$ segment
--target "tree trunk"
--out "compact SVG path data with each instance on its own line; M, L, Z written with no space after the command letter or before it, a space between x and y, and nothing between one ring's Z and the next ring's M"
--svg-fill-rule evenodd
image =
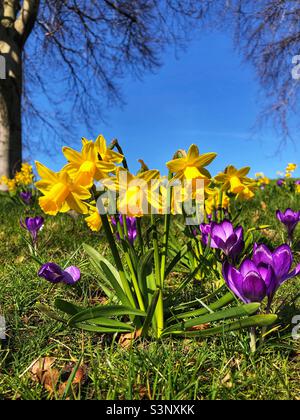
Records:
M6 27L0 26L0 54L5 58L6 70L6 79L0 81L0 176L4 175L12 177L19 168L22 161L22 142L21 119L22 76L22 52L18 40L18 35L13 27Z

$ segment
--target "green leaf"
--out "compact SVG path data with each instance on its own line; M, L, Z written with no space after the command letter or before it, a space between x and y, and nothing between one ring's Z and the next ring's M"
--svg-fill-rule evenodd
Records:
M38 303L36 305L37 309L43 313L48 317L54 320L64 323L66 323L66 320L62 318L55 312L52 309L45 305Z
M56 299L55 302L55 307L61 311L64 312L69 315L73 315L72 316L82 311L84 308L77 306L71 303L61 299Z
M247 328L258 327L264 327L272 325L276 322L278 318L277 315L258 315L250 317L245 319L230 323L225 323L220 326L201 331L190 331L186 332L186 331L169 332L170 335L178 335L188 337L207 337L212 335L223 334L230 332L237 331Z
M152 273L153 269L153 260L154 250L150 249L142 258L138 265L138 269L137 272L140 289L141 289L143 296L147 297L147 292L148 286L147 281L147 277Z
M235 296L230 292L229 292L220 299L206 308L206 307L200 309L182 313L183 314L178 314L170 319L168 322L175 321L173 320L185 319L204 315L210 312L214 312L233 302L235 300Z
M84 310L70 318L69 325L73 325L75 323L86 321L92 321L92 320L100 317L121 316L129 315L145 317L146 313L137 309L130 307L119 305L105 305L103 306L95 307Z
M105 327L93 325L85 323L79 323L74 323L73 327L84 330L84 331L100 333L106 334L111 333L128 333L132 332L132 327L128 325L128 328L125 329L121 328Z
M208 314L201 317L195 318L186 322L178 323L169 327L164 330L164 333L168 333L172 331L181 331L186 330L190 328L226 319L240 317L252 315L258 311L261 305L258 303L252 303L250 304L232 308L225 310Z
M160 290L158 289L157 289L154 294L152 298L151 302L147 311L147 315L144 323L142 328L142 332L141 334L142 336L146 336L148 333L148 331L153 319L159 298L160 294Z
M188 244L182 247L169 264L166 269L165 276L166 278L181 260L191 249L191 242L188 243Z
M129 299L123 289L121 279L119 274L115 267L106 259L102 256L93 248L88 245L84 244L83 246L88 255L91 260L99 269L98 271L104 281L106 281L112 288L115 292L121 302L125 305L131 306L131 303Z
M99 326L108 327L110 327L122 329L130 329L134 332L135 328L128 324L117 320L108 318L101 317L99 318L95 318L86 323L89 324L91 324Z

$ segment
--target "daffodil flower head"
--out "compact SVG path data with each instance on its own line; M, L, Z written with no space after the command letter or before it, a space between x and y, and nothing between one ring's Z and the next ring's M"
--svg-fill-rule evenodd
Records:
M64 147L63 152L69 163L62 169L69 174L71 178L75 180L76 183L84 187L92 187L94 180L99 181L107 177L111 173L115 172L116 167L113 163L99 159L99 153L98 146L94 142L83 139L82 142L83 146L81 152L78 152L68 147Z
M210 173L205 167L207 166L216 158L217 154L215 153L209 153L200 155L198 147L195 145L191 145L187 153L184 151L180 151L181 157L177 157L166 164L170 172L174 174L176 178L183 179L193 180L194 179L203 179L209 181L211 177Z
M123 168L117 168L116 177L113 183L109 182L105 184L108 189L118 193L117 205L119 213L131 217L140 217L146 214L150 214L150 207L159 209L160 205L159 201L157 198L156 194L153 194L153 185L159 182L160 175L158 170L152 170L146 171L135 176Z
M51 215L55 215L59 212L66 212L71 209L82 214L87 214L88 210L86 205L82 200L89 199L91 195L88 189L77 184L69 175L65 170L55 173L40 163L36 161L36 167L41 180L36 183L36 188L45 195L39 199L40 206L45 213Z
M123 162L124 158L125 157L121 154L112 150L108 147L107 148L107 143L103 135L99 135L95 142L95 147L101 158L101 160L105 162L119 164ZM88 140L83 140L86 141Z
M96 206L90 206L89 215L89 216L85 218L85 220L88 226L91 230L95 232L99 232L101 230L102 226L102 220Z

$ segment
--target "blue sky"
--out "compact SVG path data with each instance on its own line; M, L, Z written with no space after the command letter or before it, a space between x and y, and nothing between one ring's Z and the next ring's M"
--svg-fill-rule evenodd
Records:
M145 75L142 81L129 77L123 80L123 90L126 103L122 108L116 106L107 112L106 123L100 122L91 134L79 120L78 142L73 144L74 148L80 149L80 136L94 138L101 133L109 140L118 138L127 156L132 173L139 168L138 159L143 158L148 166L165 172L164 163L171 159L176 150L189 147L193 142L198 145L201 153L214 151L219 155L210 168L213 175L229 164L233 164L239 167L250 165L253 173L262 171L268 176L275 177L278 170L284 170L287 163L292 162L300 164L298 146L290 143L281 154L276 154L279 140L274 132L266 129L253 135L253 127L261 106L258 102L259 86L255 80L254 72L249 64L242 63L241 58L234 49L230 38L219 33L206 34L193 42L177 59L172 51L167 52L163 58L164 66L154 74ZM61 154L50 158L38 152L34 157L58 171L65 161Z

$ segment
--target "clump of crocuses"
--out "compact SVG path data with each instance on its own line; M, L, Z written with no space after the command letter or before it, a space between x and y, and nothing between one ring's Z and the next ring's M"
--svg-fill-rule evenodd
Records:
M126 217L126 228L127 238L129 242L133 245L137 237L137 222L136 218L132 217ZM118 222L120 223L122 230L124 230L124 222L122 214L111 218L112 225L116 227ZM120 235L118 231L116 234L118 240L120 240Z
M33 245L36 246L38 239L38 235L39 231L43 228L44 224L44 219L41 215L36 217L28 217L23 221L21 218L20 223L21 227L25 229L30 233L32 240Z
M38 272L38 276L43 278L53 284L63 283L69 285L73 285L77 283L80 279L81 275L80 269L75 266L70 266L64 270L58 265L52 262L50 262L43 265Z
M241 264L239 270L226 261L223 266L223 276L228 286L238 298L240 298L244 303L261 302L267 297L268 299L268 310L270 309L274 296L279 287L288 280L300 275L300 264L292 271L293 259L293 255L291 249L288 245L283 245L279 247L273 252L264 245L260 245L254 244L253 260L247 259Z
M210 245L210 247L214 249L218 249L222 250L227 257L234 260L240 255L244 248L244 234L243 229L241 226L234 228L233 224L229 220L225 220L220 223L212 222L209 224L204 224L200 225L200 230L202 234L202 241L206 246Z
M300 211L296 211L296 212L289 208L284 212L281 212L279 209L276 213L277 217L278 220L286 226L288 234L288 238L291 243L293 240L295 230L297 226L300 221Z
M23 204L30 205L32 201L32 193L29 191L23 191L20 193L20 197L23 202L25 203Z

